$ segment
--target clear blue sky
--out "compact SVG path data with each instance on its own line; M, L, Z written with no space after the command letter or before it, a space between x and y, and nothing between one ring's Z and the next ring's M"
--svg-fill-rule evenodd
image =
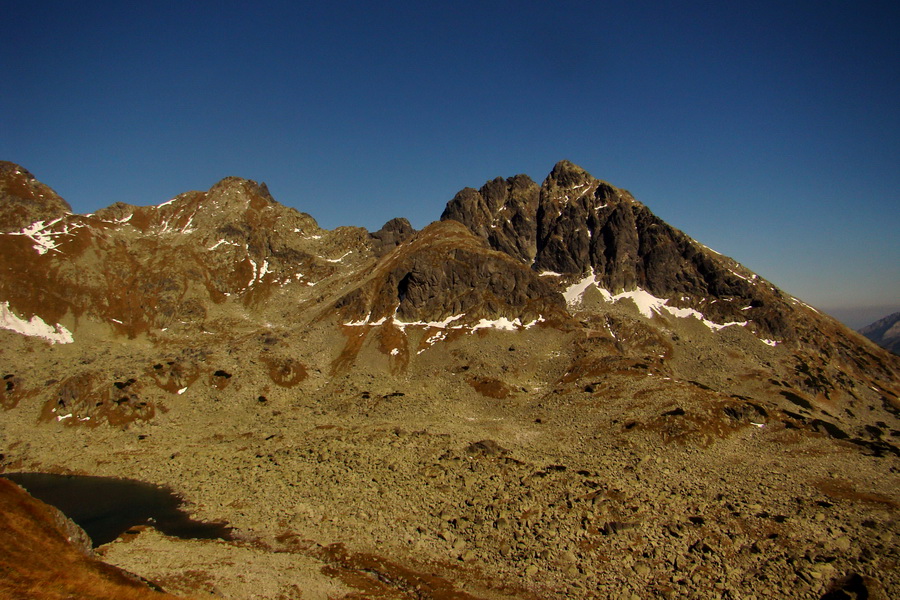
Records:
M154 205L189 189L205 189L228 174L267 182L277 200L307 212L328 228L346 224L376 229L393 216L406 216L418 228L439 217L445 203L463 186L479 187L488 178L526 173L539 182L564 157L615 185L629 189L662 218L716 250L733 257L801 299L841 316L842 309L873 307L873 318L900 305L900 2L864 2L410 2L44 2L0 2L4 26L0 42L0 158L22 164L69 201L76 212L89 212L117 201Z

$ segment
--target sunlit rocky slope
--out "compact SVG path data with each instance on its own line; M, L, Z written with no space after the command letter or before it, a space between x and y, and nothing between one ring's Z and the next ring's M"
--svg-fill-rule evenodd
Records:
M888 597L900 591L897 564L899 359L736 263L669 226L629 194L563 160L540 186L523 174L463 190L450 200L440 220L417 232L399 218L373 234L359 228L320 229L312 217L276 203L264 185L234 177L148 208L117 204L91 215L73 215L64 201L19 165L0 163L0 359L3 365L2 469L70 472L133 477L180 490L200 518L230 521L244 544L178 541L149 530L130 542L105 546L107 559L175 591L250 598L240 579L268 573L263 597L332 597L356 593L392 597L475 598L668 597L828 597L849 592ZM245 570L211 566L227 550L254 553ZM304 568L276 566L286 553Z

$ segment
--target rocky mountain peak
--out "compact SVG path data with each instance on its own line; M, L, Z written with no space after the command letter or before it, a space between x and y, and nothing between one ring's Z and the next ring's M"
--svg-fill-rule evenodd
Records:
M257 247L262 243L258 238L301 233L312 236L319 232L318 224L311 216L281 204L274 199L265 184L237 177L226 177L215 184L207 191L192 191L186 192L158 205L138 207L122 203L116 203L95 213L98 218L122 224L127 224L145 234L190 234L214 245L219 239L235 244Z
M454 220L462 223L476 235L487 240L491 247L504 252L528 264L532 262L536 253L536 221L540 192L538 185L526 175L519 175L505 179L498 177L486 183L478 190L466 188L459 192L447 205L441 217L441 221Z
M589 173L579 166L567 160L560 160L553 168L544 183L544 187L549 189L558 188L573 188L595 180Z
M224 178L212 186L207 194L209 200L214 202L231 201L244 201L248 207L257 210L263 209L270 204L276 203L269 191L265 183L259 183L255 181L233 176Z
M692 308L716 300L707 310L726 320L745 320L748 315L758 317L764 332L778 336L789 335L788 319L776 298L780 293L733 261L711 251L657 217L627 192L597 178L569 161L558 162L539 188L526 176L491 180L478 190L467 188L458 193L447 205L441 218L459 221L493 248L516 258L538 273L553 276L559 285L565 286L586 277L596 286L613 294L641 290L682 304L688 298Z
M402 217L391 219L379 230L370 234L370 238L373 244L373 249L377 257L382 256L412 237L416 232L407 219Z
M71 212L71 207L52 189L39 181L28 171L19 165L6 161L0 161L0 231L7 232L20 230L38 221L51 221Z

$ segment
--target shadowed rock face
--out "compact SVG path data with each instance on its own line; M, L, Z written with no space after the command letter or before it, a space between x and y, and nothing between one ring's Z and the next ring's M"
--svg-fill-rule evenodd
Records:
M564 309L562 298L549 284L520 262L503 253L492 250L464 227L452 221L429 225L398 252L381 263L368 281L339 300L335 306L348 321L364 320L375 321L395 315L403 322L438 321L463 314L468 322L503 317L525 321L559 315Z
M71 211L71 207L49 187L35 179L32 174L17 164L0 160L0 232L18 231L37 221L49 221L62 217Z

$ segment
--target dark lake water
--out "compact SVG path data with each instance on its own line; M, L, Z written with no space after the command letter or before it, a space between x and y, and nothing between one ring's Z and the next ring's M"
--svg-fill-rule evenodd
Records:
M134 480L88 476L58 475L35 473L6 473L1 475L13 481L28 491L34 497L57 508L78 525L90 536L94 547L113 541L120 535L135 526L149 524L159 531L167 535L184 539L232 539L231 530L225 522L201 522L193 520L182 508L183 501L170 489Z

